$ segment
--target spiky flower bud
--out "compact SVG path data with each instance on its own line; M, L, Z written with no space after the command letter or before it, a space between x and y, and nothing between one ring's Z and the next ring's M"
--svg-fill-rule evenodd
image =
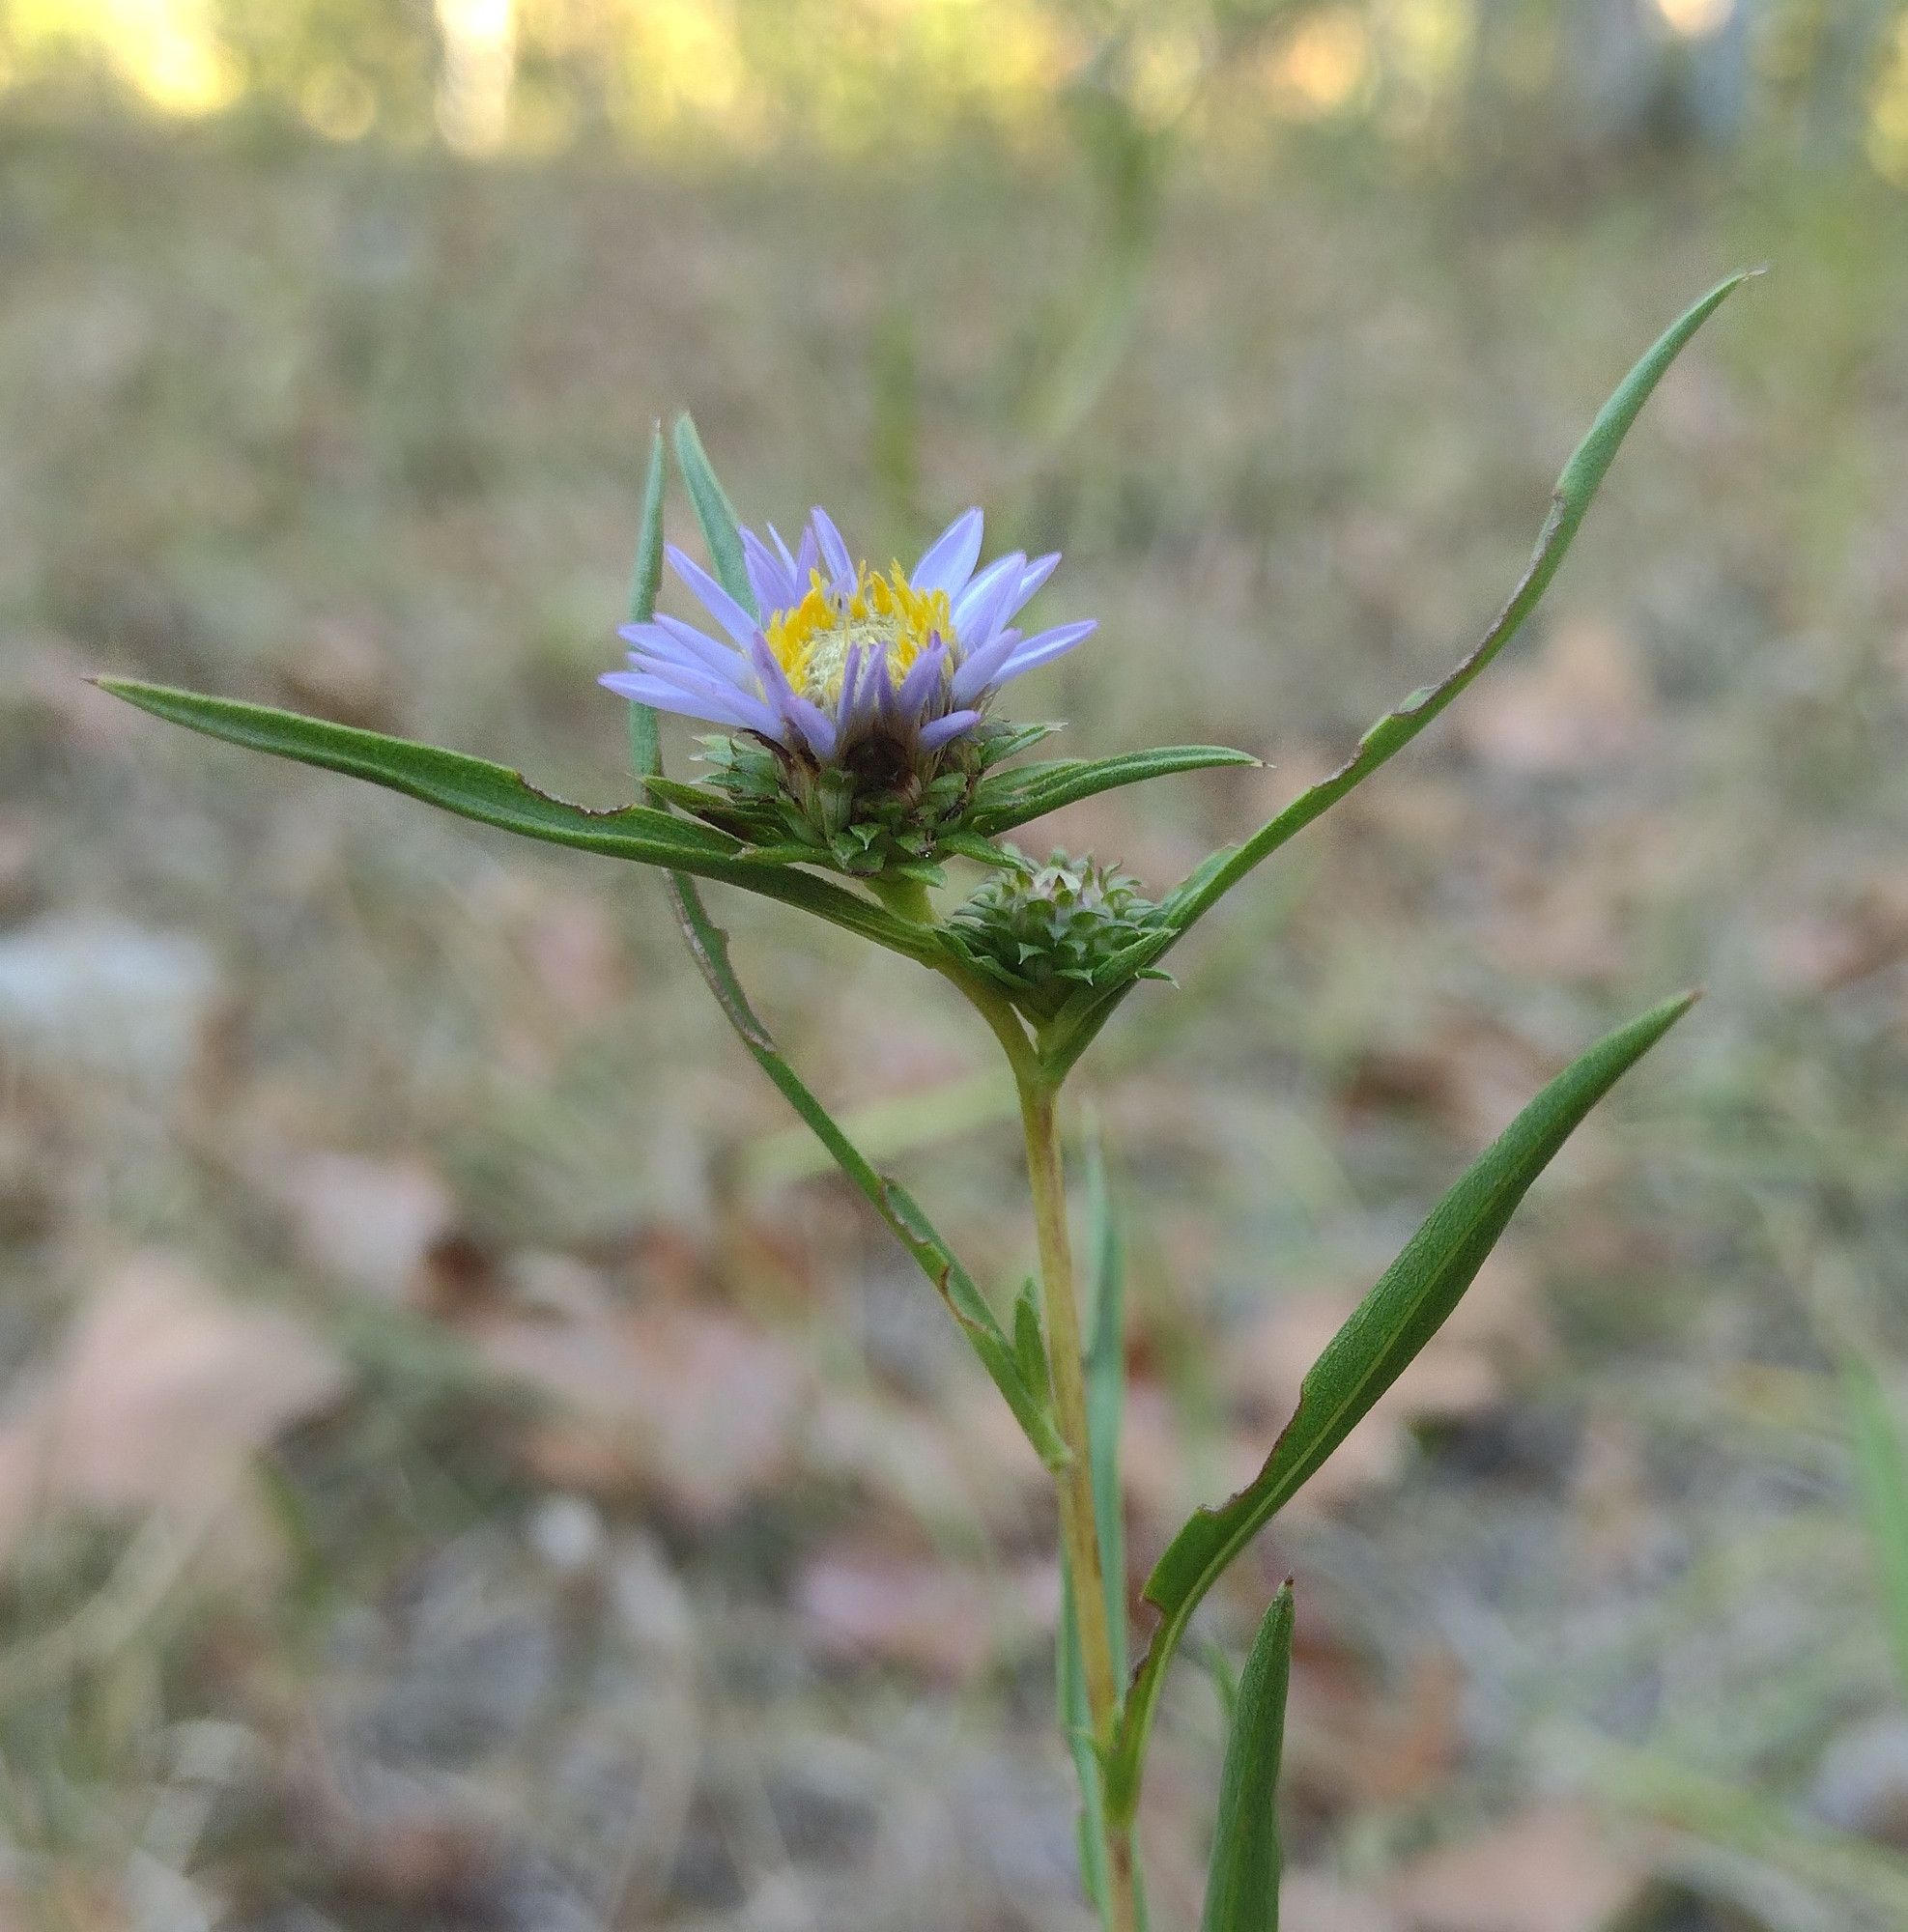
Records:
M1020 1008L1038 1020L1051 1017L1075 988L1093 983L1097 973L1153 930L1158 907L1141 894L1136 880L1113 867L1058 852L1039 867L1008 847L1012 864L984 882L949 919L947 933L971 965L1006 988Z

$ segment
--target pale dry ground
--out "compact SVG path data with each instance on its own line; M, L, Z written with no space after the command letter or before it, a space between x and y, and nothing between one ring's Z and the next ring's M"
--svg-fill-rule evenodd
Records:
M1849 1345L1900 1360L1908 660L1908 255L1898 199L1618 182L1589 209L1494 184L1438 188L1287 167L1179 194L1128 358L1077 437L1030 453L1016 424L1080 298L1087 205L1067 180L1007 181L967 156L927 182L784 170L691 181L579 164L487 169L106 132L8 139L0 184L0 1221L13 1398L0 1431L6 1871L22 1927L1072 1927L1069 1801L1049 1714L1050 1527L1039 1485L919 1280L808 1159L677 952L653 880L466 829L400 801L173 736L78 682L102 668L306 706L506 758L593 803L623 797L621 719L590 679L610 659L649 420L688 403L745 514L792 523L816 496L885 556L970 499L993 504L1000 540L1068 551L1048 610L1101 614L1101 635L1025 696L1082 750L1219 738L1273 760L1271 772L1172 781L1056 826L1160 884L1279 801L1469 639L1521 563L1555 468L1612 380L1683 301L1743 259L1777 258L1664 385L1534 634L1423 744L1244 891L1105 1039L1093 1085L1128 1204L1136 1334L1128 1463L1135 1562L1265 1450L1306 1356L1471 1152L1603 1024L1694 980L1712 996L1559 1163L1450 1339L1210 1612L1210 1635L1236 1646L1281 1571L1297 1572L1303 1637L1290 1776L1295 1932L1589 1932L1894 1925L1883 1852L1837 1896L1753 1818L1754 1861L1621 1820L1669 1765L1755 1792L1798 1831L1826 1812L1883 1833L1904 1787L1895 1688L1847 1480L1834 1360ZM1011 1285L1029 1245L980 1035L929 984L769 911L725 902L746 979L831 1099L901 1101L875 1128L985 1281ZM1192 1923L1219 1736L1210 1690L1188 1663L1173 1690L1148 1819L1161 1926Z

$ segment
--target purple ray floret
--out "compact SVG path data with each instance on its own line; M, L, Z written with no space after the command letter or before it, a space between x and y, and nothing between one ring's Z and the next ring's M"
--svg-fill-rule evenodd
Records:
M600 682L629 699L735 731L752 732L812 765L848 762L876 743L885 743L907 759L932 758L980 724L1002 686L1071 649L1096 628L1086 619L1024 636L1012 623L1060 562L1057 552L1032 560L1016 552L979 567L984 524L978 507L962 513L927 547L911 572L881 576L856 560L832 518L813 508L793 551L775 527L740 532L753 611L673 545L666 553L676 575L714 622L714 633L665 615L618 631L629 647L629 670L607 673Z

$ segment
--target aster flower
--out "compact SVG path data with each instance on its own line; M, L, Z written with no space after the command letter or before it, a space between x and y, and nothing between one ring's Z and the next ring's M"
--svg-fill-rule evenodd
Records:
M910 573L895 562L884 576L854 558L831 518L817 506L793 553L771 525L766 542L751 529L740 531L755 614L676 547L667 551L672 568L724 634L718 637L668 615L622 628L631 668L603 675L602 684L627 698L764 740L786 758L811 769L837 768L883 783L930 771L945 749L976 731L1001 686L1070 650L1096 627L1086 619L1025 635L1012 622L1060 561L1057 552L1032 560L1015 552L978 570L983 516L977 507L958 517L929 545Z

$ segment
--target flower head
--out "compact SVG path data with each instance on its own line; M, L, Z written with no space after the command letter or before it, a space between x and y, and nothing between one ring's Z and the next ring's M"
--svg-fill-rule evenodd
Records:
M1095 984L1096 974L1153 931L1159 908L1141 894L1138 881L1110 865L1058 851L1039 866L1011 847L1003 848L1009 864L986 880L951 916L948 934L967 962L1006 988L1015 1003L1037 1019L1051 1018L1076 987Z
M716 637L668 615L622 628L631 668L602 677L605 686L633 700L762 738L801 764L851 770L878 781L923 770L981 724L999 687L1071 649L1096 628L1089 619L1024 636L1012 621L1059 563L1058 553L1034 559L1012 553L978 570L983 515L972 508L950 525L908 572L896 561L884 575L854 558L827 512L815 507L793 553L771 525L767 542L747 528L741 533L755 613L677 548L668 550L672 568L725 635Z

